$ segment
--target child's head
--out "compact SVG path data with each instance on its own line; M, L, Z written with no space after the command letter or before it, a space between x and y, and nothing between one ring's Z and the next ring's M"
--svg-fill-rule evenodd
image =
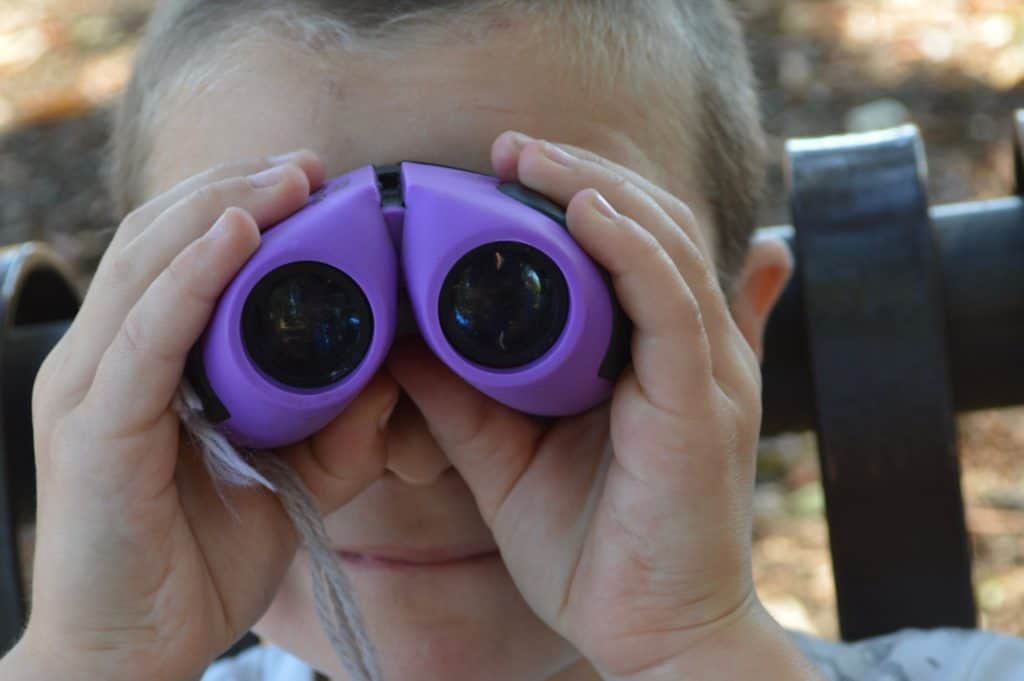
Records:
M756 346L763 321L790 266L776 248L749 245L764 166L763 136L750 68L740 30L725 0L435 0L294 0L290 2L169 0L151 18L113 133L111 188L123 213L189 176L221 162L308 147L321 155L329 177L362 165L418 159L490 173L489 149L497 134L508 129L582 147L628 167L686 201L715 246L718 274L742 329ZM350 575L385 672L402 679L593 679L576 652L533 615L498 559L456 568ZM493 540L468 489L431 436L414 405L402 399L389 422L387 474L324 522L337 547L494 548ZM256 632L318 667L343 678L315 615L304 555L301 551Z

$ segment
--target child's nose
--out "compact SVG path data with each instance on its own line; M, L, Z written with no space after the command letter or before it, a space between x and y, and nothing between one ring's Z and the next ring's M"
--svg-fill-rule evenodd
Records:
M420 485L432 485L451 465L449 459L434 440L422 415L412 401L403 392L387 425L387 459L386 468L407 484Z

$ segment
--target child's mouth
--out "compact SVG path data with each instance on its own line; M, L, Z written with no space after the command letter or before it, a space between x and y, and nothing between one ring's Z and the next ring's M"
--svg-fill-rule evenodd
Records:
M496 548L482 547L442 547L419 549L404 547L374 546L370 547L356 547L360 550L337 549L336 552L346 565L359 568L384 569L434 568L441 568L479 564L500 558L500 553Z

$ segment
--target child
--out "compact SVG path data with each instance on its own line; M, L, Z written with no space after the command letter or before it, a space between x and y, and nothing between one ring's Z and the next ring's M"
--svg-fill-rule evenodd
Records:
M112 187L127 214L102 261L81 312L40 373L33 398L40 494L31 619L22 640L0 665L0 679L309 679L312 672L346 680L317 622L304 553L277 500L261 487L228 490L241 521L228 514L169 406L189 348L203 330L217 296L260 243L260 231L298 209L325 178L359 166L414 158L516 179L566 206L572 235L610 274L625 311L633 319L632 361L610 402L581 415L544 424L484 398L433 357L407 320L380 374L334 422L307 440L277 452L313 492L348 572L387 680L607 681L854 678L827 646L789 636L765 613L752 586L750 556L751 499L761 411L759 363L763 323L792 269L787 251L776 241L750 241L764 158L755 94L739 28L723 0L502 0L285 2L173 0L151 19L114 131ZM250 627L270 644L206 667ZM929 650L941 662L968 643ZM881 663L861 670L866 679L894 670Z

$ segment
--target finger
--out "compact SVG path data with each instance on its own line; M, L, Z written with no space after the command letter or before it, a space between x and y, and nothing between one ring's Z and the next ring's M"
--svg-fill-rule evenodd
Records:
M286 164L262 171L254 175L225 179L202 187L181 199L158 216L148 228L123 247L121 255L115 255L110 276L102 281L139 294L164 269L170 261L190 243L205 234L213 222L229 207L239 207L252 216L260 229L268 228L302 207L308 199L311 187L305 172L296 165Z
M521 181L565 206L576 194L586 188L595 188L621 213L627 216L655 237L669 255L693 291L701 307L707 329L712 338L731 331L734 324L717 281L713 274L713 266L691 239L690 234L699 232L693 214L686 208L686 224L679 224L647 191L620 172L604 165L570 155L553 144L545 142L527 144L519 158L519 177Z
M713 252L706 233L701 229L692 211L685 202L640 174L625 166L621 165L583 148L562 143L549 143L575 157L601 166L628 180L648 194L685 230L707 260L713 261ZM535 145L541 141L516 131L506 131L497 137L492 147L492 164L499 176L507 180L518 180L520 168L519 159L524 149L531 144Z
M588 157L579 158L548 142L534 141L523 146L517 160L519 181L566 206L578 192L588 187L597 189L621 213L629 217L654 236L670 256L698 301L712 345L712 357L716 372L725 384L734 385L749 381L750 375L760 371L756 355L746 342L730 311L714 270L713 262L690 236L701 234L693 214L685 204L672 197L676 205L672 214L649 193L650 183L624 168L588 153Z
M572 235L586 252L609 272L617 296L624 310L634 323L632 362L637 379L649 402L668 413L682 415L691 403L706 404L712 395L715 384L711 349L700 306L685 280L656 239L629 217L618 213L595 189L587 189L572 199L567 209L567 224Z
M227 162L190 177L154 197L128 214L122 221L98 267L102 268L108 254L119 252L121 248L147 229L159 215L171 206L203 187L225 179L249 176L271 168L289 163L300 167L306 175L312 188L318 188L325 179L325 169L323 163L315 153L306 148L284 154Z
M184 249L153 282L128 313L109 346L102 355L93 381L81 404L92 413L110 414L97 428L108 438L113 439L145 433L168 408L181 378L187 354L202 332L222 291L260 244L259 230L252 217L239 208L228 208L207 233Z
M68 332L74 360L64 362L62 399L71 405L84 394L92 380L97 363L123 323L125 316L147 288L184 248L209 230L209 226L230 206L240 207L253 217L260 228L269 227L300 208L308 198L309 184L304 172L288 163L262 172L275 174L254 182L247 178L231 178L201 187L171 206L156 218L153 224L113 256L107 268L97 272L85 301ZM269 179L271 183L261 187Z
M388 420L399 398L400 388L386 370L381 370L375 376L341 414L313 436L277 452L284 462L293 467L315 499L320 513L326 515L347 503L380 476L385 469L387 458L386 428Z
M408 336L396 341L387 359L387 369L423 415L429 430L437 443L445 452L472 492L484 519L492 529L506 499L530 463L543 428L524 414L513 410L482 394L460 378L431 353L420 337Z

